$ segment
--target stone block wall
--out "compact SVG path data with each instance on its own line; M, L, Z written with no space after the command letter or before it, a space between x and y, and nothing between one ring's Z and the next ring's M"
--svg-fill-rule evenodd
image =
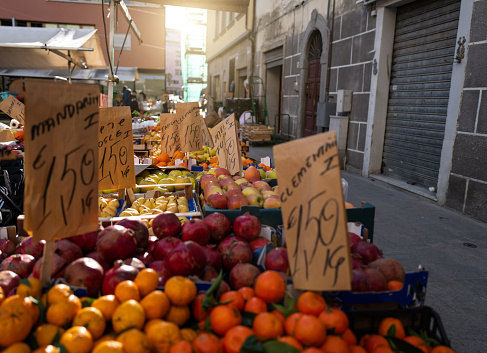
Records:
M476 0L473 5L473 11L471 23L470 39L467 51L467 60L465 72L465 77L453 154L446 201L446 206L471 216L482 221L487 221L487 175L486 171L487 161L487 72L485 65L487 54L487 0Z
M347 144L347 167L358 170L362 169L364 154L371 75L374 52L375 29L376 25L375 17L370 15L362 4L355 6L353 10L334 17L333 34L331 46L331 64L329 92L332 97L330 101L336 101L336 95L338 90L344 89L353 91L352 108L350 115Z

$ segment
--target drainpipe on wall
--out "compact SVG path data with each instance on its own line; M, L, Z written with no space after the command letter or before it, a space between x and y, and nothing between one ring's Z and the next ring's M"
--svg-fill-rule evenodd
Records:
M331 71L331 44L333 36L334 19L335 7L335 0L333 0L333 6L331 20L331 24L330 21L330 10L331 0L330 0L328 4L327 18L328 32L328 42L327 53L328 57L327 62L327 73L325 87L325 94L324 101L327 102L329 101L330 75Z

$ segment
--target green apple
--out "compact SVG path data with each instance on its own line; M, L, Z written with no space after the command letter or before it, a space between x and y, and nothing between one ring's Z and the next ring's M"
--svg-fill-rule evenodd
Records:
M260 176L261 179L265 179L266 177L266 173L264 169L262 168L257 169L259 170Z
M268 171L266 174L266 178L271 179L276 179L277 177L276 171Z

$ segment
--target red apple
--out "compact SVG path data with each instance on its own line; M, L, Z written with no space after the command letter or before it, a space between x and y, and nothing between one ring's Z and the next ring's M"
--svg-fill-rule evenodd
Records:
M206 203L211 207L219 209L227 209L227 199L224 195L217 193L213 193L206 198Z
M237 194L230 197L227 202L227 208L230 209L240 209L241 207L242 206L247 205L249 204L246 198L242 195Z

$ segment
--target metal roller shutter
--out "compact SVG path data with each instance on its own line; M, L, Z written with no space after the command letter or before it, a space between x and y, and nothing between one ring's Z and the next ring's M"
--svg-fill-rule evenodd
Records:
M460 8L461 0L419 0L397 9L396 23L385 137L382 173L400 179L412 184L424 187L437 187L437 184L447 111Z

